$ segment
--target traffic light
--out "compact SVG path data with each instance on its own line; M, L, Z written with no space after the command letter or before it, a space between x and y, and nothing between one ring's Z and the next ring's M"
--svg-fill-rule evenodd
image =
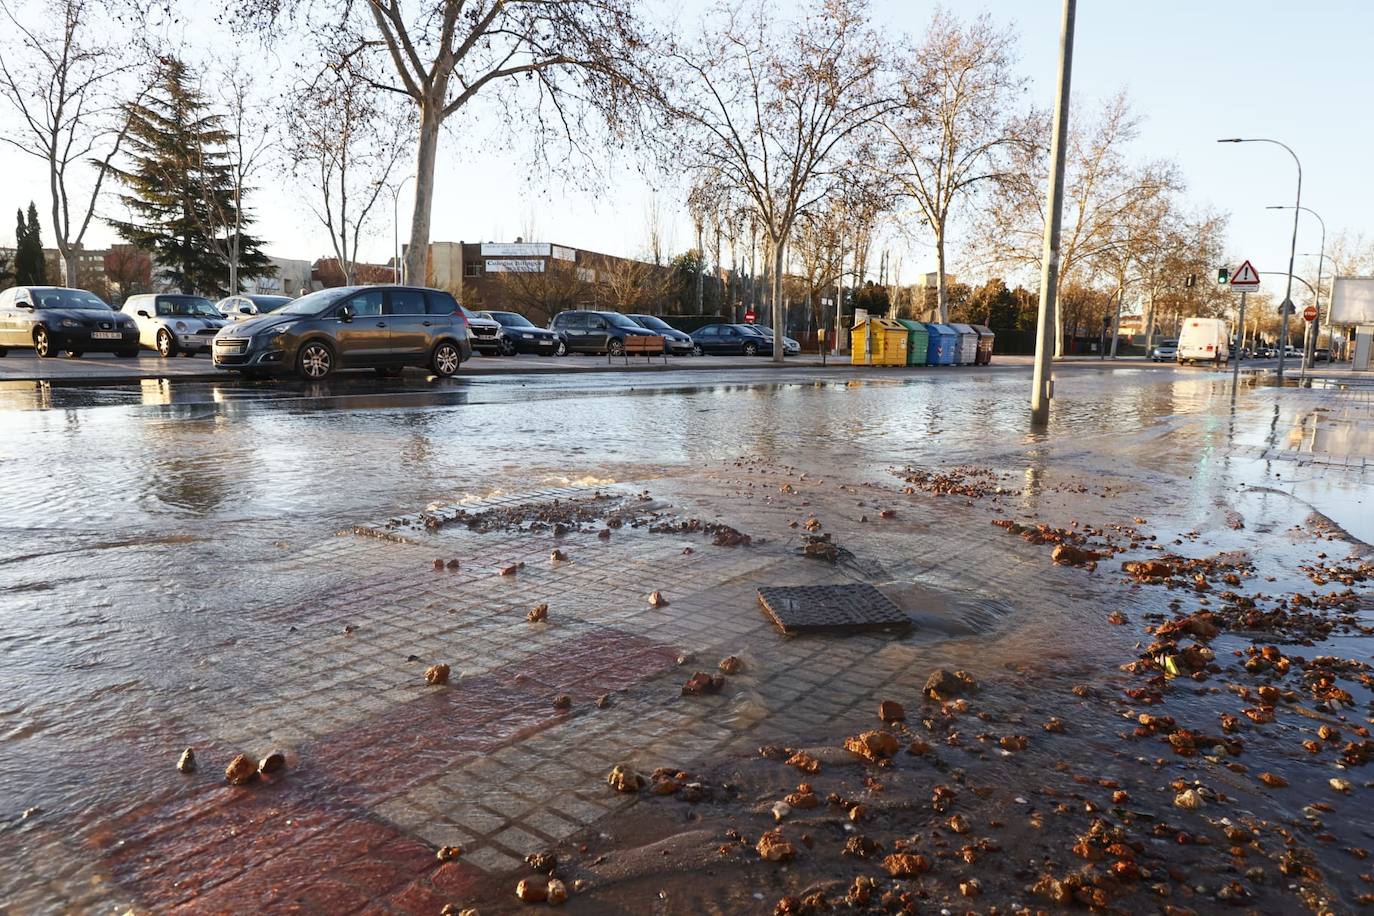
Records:
M1217 274L1217 286L1225 286L1229 284L1229 268L1223 267L1218 269Z

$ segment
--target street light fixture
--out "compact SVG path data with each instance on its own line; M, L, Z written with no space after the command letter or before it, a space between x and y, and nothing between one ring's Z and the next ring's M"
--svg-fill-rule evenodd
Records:
M1314 360L1313 356L1320 333L1321 327L1321 311L1320 294L1323 262L1319 260L1316 301L1317 317L1315 321L1311 323L1311 335L1307 337L1304 349L1303 370L1304 374ZM1288 205L1270 205L1265 208L1274 210L1295 209L1309 213L1317 219L1321 227L1321 235L1320 250L1324 258L1326 229L1324 220L1317 212L1306 206L1294 208Z
M416 176L412 174L401 180L393 189L393 279L399 286L404 280L399 251L398 224L398 204L400 191L406 182L413 180Z
M1294 265L1296 254L1296 243L1301 204L1302 172L1301 163L1295 152L1288 146L1280 141L1268 138L1227 138L1216 141L1222 143L1264 142L1280 146L1287 151L1294 160L1297 167L1297 185L1293 229L1290 250L1290 259L1288 269L1288 279L1284 302L1291 303L1291 299ZM1278 382L1282 384L1284 368L1284 356L1289 337L1289 315L1285 312L1282 316L1282 323L1280 353L1277 369Z

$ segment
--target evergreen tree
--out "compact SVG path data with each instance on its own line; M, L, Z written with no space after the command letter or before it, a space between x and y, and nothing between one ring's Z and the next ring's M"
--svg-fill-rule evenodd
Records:
M27 222L23 210L17 211L15 273L15 284L21 286L37 286L46 285L47 281L46 261L43 250L41 238L41 230L35 204L31 202L28 209Z
M162 277L183 292L228 295L229 268L227 254L236 215L232 171L227 162L226 143L231 139L181 61L170 57L162 59L156 86L144 103L127 107L130 119L128 146L131 161L127 168L110 169L128 191L120 197L134 218L113 224L120 237L152 255ZM255 238L243 233L240 239L239 274L240 280L271 274L273 267ZM245 213L243 226L252 223Z

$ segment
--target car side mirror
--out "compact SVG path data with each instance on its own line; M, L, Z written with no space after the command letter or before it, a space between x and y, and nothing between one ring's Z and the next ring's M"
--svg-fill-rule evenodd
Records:
M245 306L241 306L238 310L240 314L249 315L254 314L253 310Z
M150 318L149 313L145 310L138 310L137 313L138 316L144 318Z
M356 313L352 306L344 305L340 310L338 314L338 318L345 323L351 322L354 318Z
M15 307L26 309L32 311L34 310L34 305L30 302L17 302Z

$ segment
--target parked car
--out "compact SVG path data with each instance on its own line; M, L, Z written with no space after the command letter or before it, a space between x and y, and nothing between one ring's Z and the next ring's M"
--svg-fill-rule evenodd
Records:
M1303 352L1301 348L1293 345L1288 345L1284 350L1285 360L1300 359L1303 357Z
M1331 362L1330 348L1326 347L1318 347L1314 349L1314 354L1313 356L1314 362Z
M208 352L216 333L229 322L210 300L204 297L184 294L148 294L131 296L124 304L122 311L134 320L138 328L140 345L157 351L161 357L168 358L178 355L192 356L202 351Z
M1176 359L1178 342L1176 339L1166 339L1160 341L1152 351L1150 357L1152 361L1159 362L1167 361L1171 362Z
M217 310L230 320L239 321L262 314L266 314L281 308L292 301L292 297L287 296L260 294L242 294L221 299L216 305Z
M307 380L318 381L341 369L369 368L390 372L408 366L426 367L439 377L450 377L471 354L472 346L465 316L453 296L445 291L403 286L336 287L308 294L271 313L224 327L214 340L213 355L215 366L251 375L296 373Z
M1189 318L1184 321L1178 342L1176 360L1181 364L1200 362L1211 362L1218 365L1229 361L1231 336L1226 320L1211 318Z
M138 330L132 321L122 316L96 295L87 291L57 287L26 286L0 291L0 357L5 356L10 348L33 348L39 358L53 357L64 351L72 358L78 358L86 352L113 352L122 357L136 357L138 353Z
M624 315L616 312L587 310L570 310L556 314L550 323L550 329L560 334L559 356L569 352L580 352L619 355L624 352L624 339L631 336L659 336L657 332L642 327Z
M801 351L801 346L799 342L789 337L783 336L783 349L785 355L800 355ZM772 327L761 325L746 325L746 327L750 327L764 336L770 339L769 349L771 353L771 340L774 335Z
M508 311L493 311L485 310L477 313L479 318L493 320L501 326L502 354L513 355L517 353L535 353L545 356L552 356L557 352L560 339L558 333L537 327L521 314Z
M505 344L502 325L492 318L483 317L465 307L461 307L469 329L473 350L486 355L500 355L504 352Z
M699 354L741 354L749 356L772 352L772 338L763 335L754 327L744 324L713 324L700 328L692 334L695 350Z
M671 326L657 316L642 314L628 314L626 317L643 327L658 334L664 338L666 351L675 355L691 355L695 349L690 335Z

